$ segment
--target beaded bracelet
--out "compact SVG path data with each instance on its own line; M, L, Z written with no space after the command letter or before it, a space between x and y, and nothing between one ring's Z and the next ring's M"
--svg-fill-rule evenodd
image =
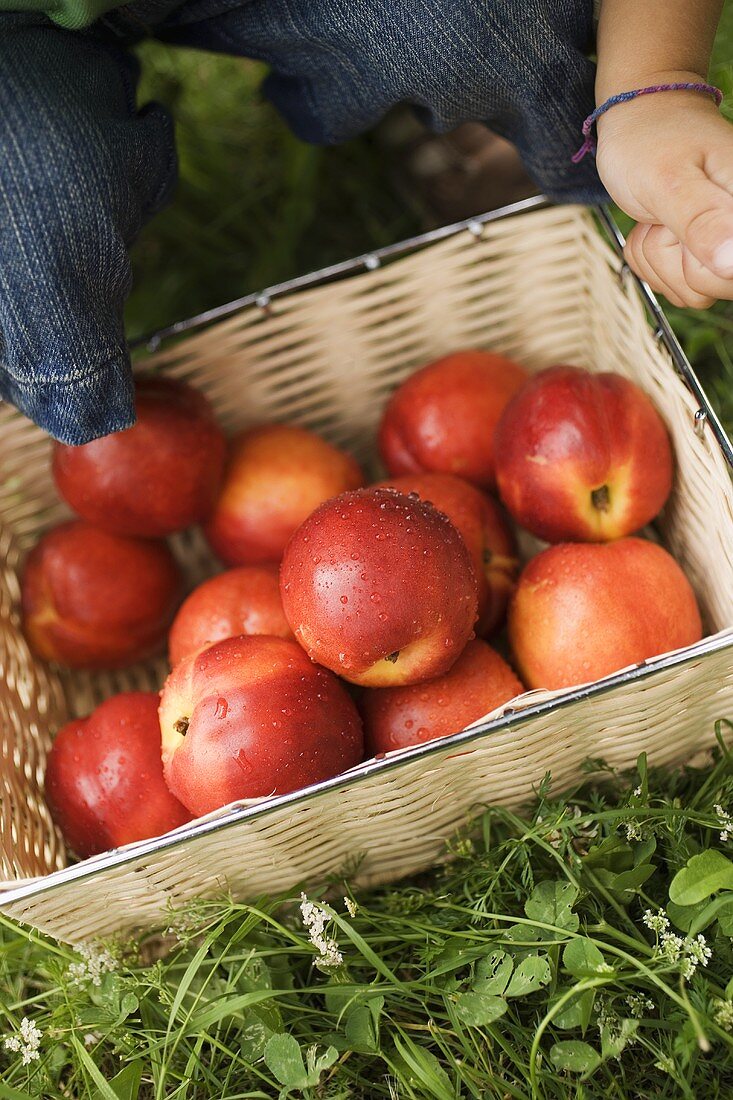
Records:
M719 107L723 98L723 92L715 86L702 82L676 82L650 86L621 93L612 96L596 108L585 120L582 125L583 144L571 159L573 163L579 163L587 153L595 151L596 144L592 134L592 129L598 118L615 105L629 101L638 97L664 91L679 90L695 91L712 96Z

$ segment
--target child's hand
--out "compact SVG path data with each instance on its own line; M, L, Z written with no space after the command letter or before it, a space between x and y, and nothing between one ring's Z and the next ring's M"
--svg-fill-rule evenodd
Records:
M733 299L733 127L720 115L713 100L698 92L673 91L656 93L616 106L598 120L597 166L604 185L617 204L638 222L628 237L625 256L631 268L655 290L665 295L674 305L707 308L716 298ZM654 74L648 84L704 80L696 74Z

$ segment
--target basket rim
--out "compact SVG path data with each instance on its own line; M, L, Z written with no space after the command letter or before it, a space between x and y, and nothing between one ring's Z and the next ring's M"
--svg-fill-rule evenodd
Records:
M605 694L621 686L646 679L660 670L684 666L699 658L728 648L733 649L733 627L719 632L685 648L655 657L609 676L514 710L511 705L498 717L450 735L382 758L365 761L341 775L253 805L236 804L217 815L189 823L170 833L114 849L37 878L0 881L0 906L25 901L62 888L72 882L80 882L163 850L174 848L206 835L234 827L245 820L262 817L289 805L299 805L339 789L346 789L378 773L390 772L420 757L428 757L454 747L469 744L501 730L517 728L529 720ZM144 345L154 351L163 340L205 325L251 306L266 308L272 298L377 268L384 259L396 258L462 232L480 237L486 224L522 213L552 207L551 201L540 195L416 236L233 301L133 341L131 347ZM655 324L654 337L667 348L675 369L698 402L694 430L702 431L707 422L730 470L733 474L733 445L725 432L651 288L634 274L623 259L624 238L608 207L599 206L592 209L621 260L620 278L631 278Z
M245 820L263 816L289 805L300 804L317 798L333 790L346 789L376 774L392 771L420 757L428 757L456 747L464 746L502 730L518 728L525 722L553 711L562 710L590 698L596 698L624 685L643 680L662 670L684 666L706 655L733 648L733 628L728 628L687 647L651 659L606 677L514 711L511 706L499 717L445 737L439 738L380 759L372 758L335 777L264 801L254 806L235 805L215 817L192 822L160 837L138 842L94 856L39 878L20 880L19 885L0 891L0 906L46 894L71 882L83 881L156 852L174 848L205 835L231 828Z

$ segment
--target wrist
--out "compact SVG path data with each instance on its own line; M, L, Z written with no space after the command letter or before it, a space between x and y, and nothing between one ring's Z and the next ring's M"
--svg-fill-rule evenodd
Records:
M599 106L614 96L641 88L654 88L653 92L617 103L597 119L596 132L599 144L618 132L625 132L630 126L637 130L653 129L661 121L676 115L681 109L686 115L717 114L718 104L706 79L698 73L685 70L660 70L652 73L646 72L618 92L612 92L606 99L599 102ZM688 88L678 86L687 84L695 86Z
M696 70L659 68L655 69L629 66L623 70L614 69L613 73L604 72L599 65L595 85L595 96L596 106L599 106L611 97L630 90L663 84L680 83L705 83L708 79L707 75Z

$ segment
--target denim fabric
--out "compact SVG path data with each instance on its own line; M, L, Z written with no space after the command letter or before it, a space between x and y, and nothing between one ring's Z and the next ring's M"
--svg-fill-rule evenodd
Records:
M606 198L591 158L574 167L569 158L578 145L582 119L592 110L594 67L586 56L593 34L593 0L191 0L174 7L170 0L135 0L83 32L65 32L40 15L0 13L0 393L57 438L74 445L130 425L134 419L132 389L121 314L131 282L127 249L142 224L168 199L176 179L172 121L158 104L137 111L134 96L137 71L128 46L148 33L165 41L264 60L272 67L264 89L298 136L316 143L342 142L374 124L396 103L410 102L434 130L446 131L467 120L481 121L516 143L527 167L542 190L557 201L595 202Z

